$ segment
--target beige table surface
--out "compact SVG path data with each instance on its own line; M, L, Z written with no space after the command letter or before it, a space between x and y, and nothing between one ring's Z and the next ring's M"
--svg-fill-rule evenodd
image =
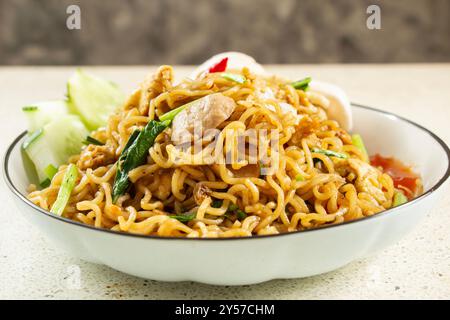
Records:
M13 205L9 192L1 178L0 190L0 299L13 298L105 299L109 298L122 299L136 298L175 299L254 299L306 299L317 298L321 299L412 298L450 298L450 197L448 193L428 216L414 231L395 245L370 257L355 262L336 271L309 278L293 280L276 280L252 286L224 287L185 282L181 283L167 283L145 280L123 274L104 266L87 263L60 251L37 230L23 218ZM314 78L335 83L345 89L352 101L394 112L419 123L432 130L450 144L450 64L414 64L410 65L316 65L270 66L270 70L294 79L309 75ZM19 107L25 104L41 100L62 98L65 91L66 82L74 67L0 67L0 151L3 156L6 146L26 127ZM119 83L125 90L131 90L154 67L97 67L87 69ZM66 280L74 265L81 269L81 287L75 290ZM189 71L189 67L178 67L178 75L183 76Z

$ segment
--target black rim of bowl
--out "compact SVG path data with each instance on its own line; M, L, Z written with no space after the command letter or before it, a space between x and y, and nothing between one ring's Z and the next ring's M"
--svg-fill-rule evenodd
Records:
M145 239L192 241L219 241L242 240L255 240L276 237L281 237L292 236L301 233L323 231L330 228L335 228L347 226L347 225L379 218L388 214L393 214L396 209L411 205L428 196L440 187L447 179L450 175L450 150L446 143L435 134L426 128L412 121L393 113L355 103L351 106L372 111L393 117L398 120L406 122L424 131L440 144L447 156L448 165L445 173L438 182L427 191L421 195L408 202L397 207L388 209L374 215L355 220L352 220L337 224L331 224L315 228L284 233L268 235L256 235L245 237L209 238L167 237L151 235L144 235L128 233L102 228L98 228L56 215L47 211L36 205L29 200L15 187L10 178L8 166L10 156L14 148L27 132L26 131L19 135L9 146L3 160L4 176L6 183L15 196L32 208L49 217L60 221L60 222L73 224L73 225L99 232L105 232L114 235L120 236L135 237Z

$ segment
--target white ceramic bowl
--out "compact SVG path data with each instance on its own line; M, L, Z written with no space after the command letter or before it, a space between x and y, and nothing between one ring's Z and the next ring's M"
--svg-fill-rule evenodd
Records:
M21 159L20 146L25 133L20 135L10 146L4 158L5 179L21 213L44 232L54 243L74 255L89 261L106 265L123 272L145 278L164 281L181 281L188 280L217 285L235 285L252 284L278 278L299 278L331 271L394 243L413 228L433 206L444 190L444 184L450 174L450 150L441 139L426 129L408 120L389 113L361 106L353 105L354 131L362 135L371 154L377 153L398 158L408 164L414 164L415 170L421 174L424 184L424 194L410 202L368 218L322 228L279 235L224 239L194 239L162 238L119 233L87 226L46 212L26 199L25 192L28 183Z

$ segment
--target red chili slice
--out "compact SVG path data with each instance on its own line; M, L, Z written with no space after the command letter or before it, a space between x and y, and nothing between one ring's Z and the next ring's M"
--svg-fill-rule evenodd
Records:
M209 69L209 73L212 73L221 72L225 71L227 67L228 57L226 57L211 67Z

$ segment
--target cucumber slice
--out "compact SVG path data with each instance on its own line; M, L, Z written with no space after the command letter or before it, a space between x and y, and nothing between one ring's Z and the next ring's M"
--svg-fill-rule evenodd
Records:
M82 142L89 133L79 117L74 115L66 115L55 121L49 123L35 133L31 134L24 142L22 146L28 157L33 163L40 183L47 183L52 179L58 168L61 164L66 163L69 157L80 152L83 145Z
M49 123L69 113L67 102L60 100L56 101L47 101L35 103L31 105L24 106L22 109L27 119L28 123L28 132L34 132Z
M68 86L68 91L69 107L72 112L79 115L90 131L106 125L108 118L125 100L125 95L115 84L111 82L86 73L79 68L74 75L69 79Z

